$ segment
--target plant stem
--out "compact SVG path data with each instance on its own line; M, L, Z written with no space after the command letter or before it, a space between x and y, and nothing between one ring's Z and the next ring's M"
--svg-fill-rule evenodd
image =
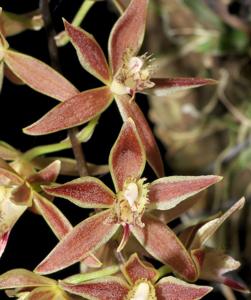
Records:
M48 38L48 49L51 61L51 65L58 71L60 72L61 68L59 60L58 49L55 42L54 37L56 33L53 27L51 17L49 5L49 0L40 0L40 6L41 12L43 16ZM88 171L86 162L85 157L83 153L81 144L78 140L76 136L78 132L78 128L72 128L68 130L68 134L71 142L74 155L77 162L78 171L80 176L84 176L88 175Z
M171 269L167 266L165 265L163 266L158 269L159 276L160 278L166 275L167 273L168 275L171 271Z
M71 142L74 155L77 162L78 171L80 176L80 177L85 176L86 176L89 174L87 164L85 158L84 152L83 152L81 143L80 143L77 138L78 130L76 127L68 130L68 134Z
M74 275L64 280L69 283L75 284L89 280L90 280L107 276L112 275L120 271L120 270L119 266L114 265L98 271L84 274L80 274Z
M76 26L80 26L80 25L88 12L93 5L94 5L96 1L92 0L84 0L77 13L74 18L72 22L72 25ZM69 36L67 35L65 31L62 31L55 37L57 46L60 47L65 46L70 40Z
M72 22L72 25L77 26L79 26L92 6L94 5L95 1L91 0L84 0L82 4L74 18Z

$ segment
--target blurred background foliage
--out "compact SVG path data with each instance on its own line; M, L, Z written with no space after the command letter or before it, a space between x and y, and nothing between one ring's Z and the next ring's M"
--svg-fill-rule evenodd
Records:
M235 215L219 232L213 243L219 247L225 249L243 263L240 273L250 286L251 282L251 145L251 52L250 44L251 30L251 0L245 0L234 1L228 0L154 0L151 4L146 43L150 52L156 53L156 75L210 77L218 80L217 86L203 88L181 92L162 98L151 98L149 116L154 125L155 133L166 149L165 156L166 163L174 174L186 174L195 175L212 173L224 176L222 183L216 185L214 192L209 194L182 219L185 224L194 223L197 218L224 210L243 195L248 199L245 208L239 215ZM223 291L227 299L236 299L229 291Z

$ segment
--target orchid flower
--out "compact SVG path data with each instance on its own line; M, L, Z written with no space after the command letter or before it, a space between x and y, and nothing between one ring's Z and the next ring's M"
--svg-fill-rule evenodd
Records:
M83 124L106 110L111 103L114 98L124 121L130 116L134 121L145 149L148 162L158 176L163 176L163 165L159 151L153 135L143 114L134 100L135 93L139 92L144 93L149 93L160 96L166 95L173 91L215 83L215 80L196 78L152 78L153 72L150 55L145 54L137 56L139 50L142 44L145 30L148 2L147 0L132 0L127 8L115 24L110 34L108 50L109 54L109 66L101 48L92 35L81 29L73 26L64 20L66 30L76 51L80 62L83 68L101 81L105 86L83 92L62 103L55 107L39 120L33 124L25 128L24 132L31 135L41 135L50 133Z
M245 198L242 198L238 201L224 213L208 220L184 229L179 236L188 250L190 251L193 259L198 267L199 273L199 278L224 284L235 290L245 293L249 293L247 286L242 282L233 278L226 273L236 270L240 267L240 263L230 256L226 254L223 250L206 247L206 243L229 217L243 208L245 202Z
M64 198L83 208L94 208L105 209L80 223L67 235L59 243L35 270L42 274L50 273L64 268L85 258L89 252L93 252L112 238L119 228L123 228L123 237L117 250L121 252L132 232L135 237L151 255L169 266L182 277L192 281L197 278L197 270L189 254L171 229L150 214L152 210L169 210L185 200L222 179L217 176L186 176L165 177L148 184L145 179L141 177L146 162L144 148L138 135L136 127L132 119L128 119L124 124L118 137L110 153L109 164L116 192L115 194L99 180L93 177L83 177L61 185L43 187L46 193Z
M40 184L47 184L56 180L58 174L60 169L60 161L55 161L37 173L30 169L30 166L26 167L22 166L16 162L15 169L4 161L0 160L0 229L0 256L1 256L6 246L10 232L17 221L25 211L26 209L31 208L36 198L42 197L38 192Z
M86 299L95 300L103 300L107 299L112 300L169 300L171 299L180 300L184 299L189 300L197 300L202 298L212 290L212 288L207 286L199 286L194 284L190 284L171 276L160 278L160 275L156 269L151 265L141 261L137 254L133 254L121 268L123 274L127 281L116 276L108 276L101 279L97 279L84 282L73 283L67 279L59 282L59 286L66 291L72 294L75 294L81 296Z
M22 160L22 157L18 151L11 147L6 148L6 143L1 152L0 156L2 155L11 158L12 162L8 164L4 161L0 159L0 213L1 217L0 222L0 258L3 253L7 244L10 232L14 225L24 212L26 209L30 208L33 212L41 214L58 239L62 239L72 228L72 226L68 220L54 204L40 194L41 190L40 185L49 183L55 181L60 171L61 161L56 159L38 172L34 173L34 164ZM102 264L92 253L83 260L84 265L91 267L98 267Z

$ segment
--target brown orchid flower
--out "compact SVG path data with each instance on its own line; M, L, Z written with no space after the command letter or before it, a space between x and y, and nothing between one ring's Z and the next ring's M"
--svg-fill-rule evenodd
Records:
M244 197L240 199L224 213L208 220L196 224L187 228L180 233L179 237L185 246L191 253L193 259L198 267L199 273L199 278L224 284L235 290L245 293L249 293L250 292L246 285L239 280L234 278L229 275L229 272L234 271L240 267L240 263L220 249L216 249L207 247L206 243L229 217L243 208L245 201Z
M11 152L15 159L12 163L8 164L0 158L0 243L0 258L6 247L10 233L13 227L18 220L27 209L30 209L34 212L39 214L44 218L48 225L59 240L63 238L68 232L72 230L72 226L68 220L56 206L49 200L42 195L40 185L48 184L55 181L60 171L61 162L57 159L36 173L34 170L34 164L23 161L17 158L21 153ZM100 267L101 263L92 253L81 262L90 267Z
M25 168L24 166L16 163L16 165L12 167L4 161L0 159L0 256L1 256L6 246L10 232L17 221L25 211L26 209L31 208L35 201L41 202L42 201L50 201L42 197L38 192L40 184L47 184L56 180L60 170L60 161L55 161L40 171L36 173L28 167ZM54 206L56 211L58 209Z
M85 282L74 283L67 282L67 279L59 282L59 286L64 290L72 294L75 294L91 300L107 300L105 299L114 300L169 300L171 299L180 300L184 299L189 300L197 300L202 298L212 290L212 288L207 286L199 286L194 284L190 284L171 276L161 278L157 270L151 265L140 260L137 254L133 254L125 264L121 268L122 272L127 280L114 276L105 277L101 279L97 279Z
M169 266L182 277L192 281L197 279L197 270L189 254L170 228L150 214L154 210L167 210L171 209L183 201L222 179L217 176L178 176L161 178L151 183L146 183L146 179L141 177L146 162L144 149L132 119L127 119L122 128L120 134L111 151L109 159L110 169L117 194L115 194L99 180L93 177L83 177L61 185L43 187L45 191L51 195L64 198L83 208L94 208L105 209L77 225L69 234L65 236L43 262L37 267L36 271L43 274L54 272L81 260L104 244L122 227L123 235L118 251L122 250L128 239L131 232L135 237L151 255Z
M134 100L135 93L140 92L163 96L173 91L215 83L215 81L210 79L192 78L152 78L153 72L153 68L151 64L151 58L146 54L136 56L142 44L144 36L146 22L148 2L147 0L132 0L127 8L115 24L110 34L108 50L109 54L109 66L101 48L92 35L81 29L73 26L65 21L65 28L78 55L79 60L84 69L103 82L106 86L82 92L55 107L39 120L33 124L25 128L24 132L31 135L41 135L50 133L83 124L103 112L111 103L114 97L122 117L125 121L129 116L133 119L135 123L146 152L147 160L155 172L159 176L163 176L163 165L159 151L153 135L143 114Z

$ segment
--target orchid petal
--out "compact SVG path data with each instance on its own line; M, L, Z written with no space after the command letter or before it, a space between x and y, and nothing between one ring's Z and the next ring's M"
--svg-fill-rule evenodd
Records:
M0 258L1 258L5 249L7 245L10 233L10 231L5 232L4 234L0 235Z
M137 280L141 279L145 279L150 281L154 284L156 282L159 276L158 271L153 267L148 264L149 265L144 264L139 258L137 254L136 253L132 255L131 255L127 262L122 266L122 271L128 281L132 284L134 284Z
M144 93L149 94L155 96L166 96L173 93L184 90L188 89L195 88L206 85L213 85L217 83L218 82L212 79L202 78L151 78L151 83L152 81L155 85L153 88L145 90Z
M118 228L120 224L115 224L111 222L111 213L110 209L105 211L97 214L83 221L75 227L67 234L51 252L37 267L35 271L41 274L45 274L52 273L65 268L77 262L82 260L105 243L114 235Z
M129 5L123 14L118 20L114 26L111 32L109 39L109 43L108 48L110 65L114 75L121 66L123 62L123 57L129 49L131 56L136 55L140 48L142 44L144 36L145 30L146 21L147 13L148 0L131 0Z
M14 269L5 273L0 276L0 289L22 288L27 287L49 286L52 286L56 284L56 281L52 279L42 276L39 275L27 270L23 269Z
M51 186L44 186L43 188L45 192L51 195L63 198L68 200L81 207L86 208L107 208L112 206L115 200L115 196L113 192L97 178L87 176L69 182L61 185Z
M7 186L8 185L18 185L23 183L23 179L16 174L15 174L14 170L10 169L12 168L6 163L6 165L0 161L0 184L3 185Z
M68 295L62 290L55 286L53 287L39 287L31 291L27 297L26 296L25 300L69 300L69 295Z
M53 162L46 167L35 174L30 176L28 179L29 183L34 183L47 184L56 181L57 178L60 172L61 164L60 160L57 160Z
M15 75L9 67L5 64L4 67L4 75L8 80L14 84L19 85L23 85L24 83L20 78Z
M117 252L121 252L123 250L127 243L129 239L131 231L130 232L130 228L129 224L125 223L127 224L123 224L123 233L122 238L118 247L117 248Z
M67 32L74 47L75 47L80 63L84 69L99 79L105 84L109 83L110 79L109 68L103 51L92 35L80 28L74 26L64 20L65 29Z
M157 299L160 300L171 300L169 299L181 300L185 299L186 300L197 300L202 298L211 291L212 291L212 287L206 286L199 286L194 284L190 284L171 276L170 276L163 278L157 283L155 287Z
M146 120L144 115L138 106L135 102L130 100L128 96L119 96L121 97L116 96L116 100L119 110L124 121L131 117L135 123L139 135L145 149L146 155L147 160L150 165L158 177L164 177L164 169L162 159L156 142L152 132Z
M68 220L56 206L45 198L40 195L36 193L35 195L34 193L34 202L38 210L44 218L52 230L59 240L63 238L65 235L71 231L73 227L72 226Z
M88 267L93 268L100 268L102 265L102 263L95 255L91 254L89 256L82 260L84 261L80 262L82 263Z
M184 213L186 212L198 202L202 199L201 198L200 195L196 195L192 197L191 197L185 201L181 202L176 206L175 207L168 210L157 210L151 211L151 215L152 214L161 220L166 224L167 224L174 220L178 218Z
M15 75L19 78L26 84L35 90L50 97L54 98L60 101L66 100L78 94L78 90L66 79L59 73L41 61L30 56L9 50L5 52L5 61L8 66Z
M0 93L2 90L3 83L4 77L4 61L2 61L4 60L0 61Z
M19 205L31 206L32 205L32 201L33 193L30 186L29 186L27 182L23 182L22 184L12 189L10 199L14 204Z
M39 120L31 125L25 128L24 132L30 135L41 135L55 132L77 126L87 122L95 117L104 111L110 104L113 98L109 88L107 87L102 87L82 92L62 103L61 103L55 107Z
M215 232L216 232L226 219L227 219L234 213L242 209L245 203L245 198L242 198L238 201L231 207L221 216L212 220L211 220L197 230L197 231L194 235L194 237L190 246L190 249L197 249L202 247L210 237L212 237Z
M172 176L158 179L151 183L149 193L148 195L150 200L149 207L151 209L168 210L175 207L183 201L192 196L198 193L212 185L220 181L222 177L211 175L207 176Z
M61 240L66 234L70 232L73 228L70 222L54 204L43 197L39 194L35 193L34 196L34 202L36 206L36 207L40 213L44 218L58 239ZM83 263L89 267L99 267L103 264L92 254L90 256L86 257L83 261Z
M5 160L7 161L16 159L19 155L19 153L15 148L8 144L2 141L0 141L0 159ZM1 163L0 166L1 168Z
M192 254L194 259L198 258L198 264L201 264L200 276L198 276L202 279L207 280L224 284L235 290L242 292L247 293L249 292L248 288L243 283L236 280L228 276L226 273L236 270L240 267L240 263L230 256L226 254L222 250L207 248L203 249L192 250ZM203 257L202 262L200 262L201 252L203 253Z
M124 300L127 295L129 291L129 286L121 279L116 277L108 276L102 279L98 279L85 282L78 284L71 284L64 281L60 281L59 284L64 290L69 292L91 300Z
M109 162L111 173L116 190L122 190L123 186L125 182L128 178L140 178L145 166L145 153L137 132L135 125L132 119L128 119L124 124L116 141L111 150L109 158Z
M179 274L182 277L190 281L196 280L198 276L196 268L190 256L187 251L183 245L172 230L163 223L157 219L153 217L148 214L143 217L142 221L145 225L142 229L138 226L133 226L131 230L136 238L144 247L151 255L163 263L171 267L174 272Z
M0 224L0 240L5 238L7 233L8 235L10 231L17 221L27 208L27 206L23 205L16 205L11 201L10 200L11 195L9 191L3 187L1 185L0 187L0 209L1 213Z

